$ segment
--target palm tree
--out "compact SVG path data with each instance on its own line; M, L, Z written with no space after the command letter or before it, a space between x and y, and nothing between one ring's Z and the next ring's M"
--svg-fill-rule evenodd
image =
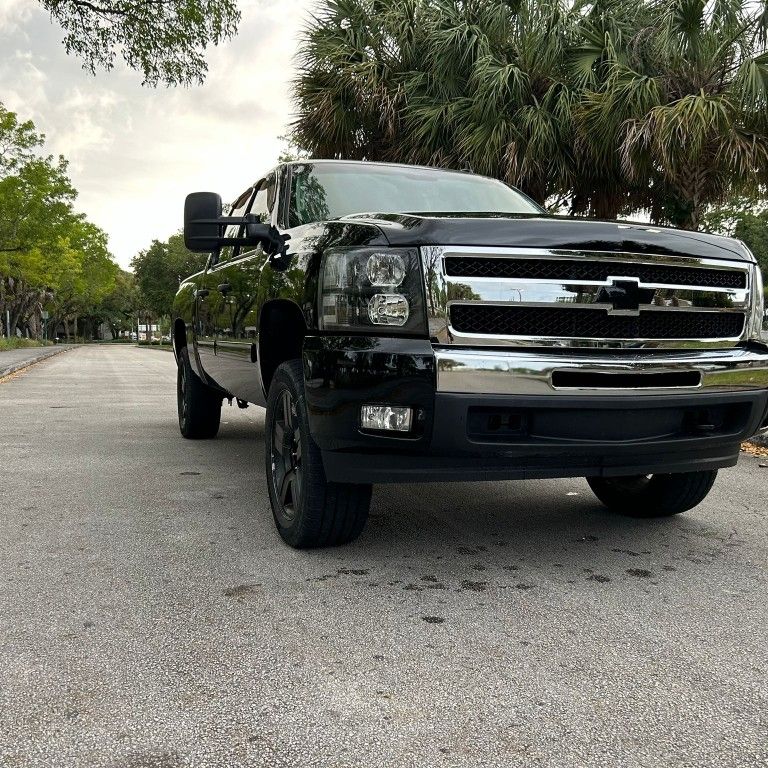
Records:
M695 229L708 206L720 203L733 194L753 194L765 183L768 170L768 58L765 45L768 16L760 6L738 0L657 0L644 4L634 20L636 27L631 37L625 36L605 65L606 76L600 88L585 91L577 112L581 136L588 136L592 155L619 160L625 181L624 188L632 197L632 207L648 209L652 220Z
M292 130L296 142L315 156L401 161L470 169L516 184L540 203L557 201L574 213L612 218L646 209L654 221L695 228L704 209L729 194L764 185L768 166L768 55L765 51L768 13L743 0L576 0L327 0L304 33L294 91L298 114Z
M307 28L299 57L299 76L294 86L298 115L292 130L296 141L314 155L404 161L475 170L513 182L541 202L567 186L572 125L568 118L575 95L567 82L566 55L573 15L560 0L551 3L441 0L330 0Z

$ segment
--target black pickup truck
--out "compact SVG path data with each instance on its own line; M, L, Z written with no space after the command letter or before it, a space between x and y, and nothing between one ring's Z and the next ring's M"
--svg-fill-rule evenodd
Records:
M283 540L297 548L351 542L365 526L373 483L584 476L602 503L620 513L640 517L661 517L691 509L707 495L719 468L735 464L742 440L768 427L768 337L760 273L751 252L737 240L634 223L551 217L523 194L494 179L432 168L329 160L283 163L244 191L224 215L220 196L210 193L189 194L185 207L185 242L191 250L210 253L206 269L182 282L176 299L173 338L178 370L178 408L181 433L188 438L213 438L218 432L222 400L266 406L265 447L267 485L275 521Z

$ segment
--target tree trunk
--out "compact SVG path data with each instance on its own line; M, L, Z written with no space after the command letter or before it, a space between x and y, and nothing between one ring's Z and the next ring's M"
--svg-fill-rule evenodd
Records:
M524 181L526 182L520 184L520 189L527 195L544 208L546 202L547 195L546 192L547 185L545 179L541 178L531 178Z

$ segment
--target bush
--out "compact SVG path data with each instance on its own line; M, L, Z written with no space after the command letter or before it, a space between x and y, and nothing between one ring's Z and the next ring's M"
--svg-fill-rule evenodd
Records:
M25 338L15 336L8 338L0 337L0 351L15 350L15 349L39 347L52 345L52 342L43 342Z

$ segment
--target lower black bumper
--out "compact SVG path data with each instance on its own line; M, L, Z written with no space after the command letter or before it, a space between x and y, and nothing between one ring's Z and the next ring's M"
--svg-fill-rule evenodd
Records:
M768 389L643 395L633 391L625 396L557 393L553 396L466 394L436 392L434 357L429 341L380 339L341 340L308 339L305 349L306 394L313 437L321 449L326 474L331 481L367 483L445 481L626 475L696 471L731 466L737 462L740 443L760 429L765 422L768 408ZM413 432L403 438L370 434L360 429L359 415L362 404L410 405L418 415Z

